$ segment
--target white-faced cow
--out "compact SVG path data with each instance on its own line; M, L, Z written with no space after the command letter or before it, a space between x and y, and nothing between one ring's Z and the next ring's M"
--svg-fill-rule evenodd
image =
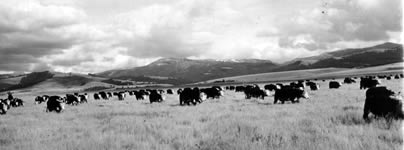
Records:
M3 101L5 100L0 99L0 114L6 114L9 108L9 106Z

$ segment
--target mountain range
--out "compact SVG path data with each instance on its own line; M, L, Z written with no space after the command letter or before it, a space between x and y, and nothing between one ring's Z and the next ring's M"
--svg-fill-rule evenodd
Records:
M200 60L194 60L186 58L163 58L144 66L118 70L112 70L94 74L94 76L109 78L149 82L172 84L177 85L197 82L232 76L272 72L306 69L326 68L330 67L341 68L358 68L375 66L389 64L403 61L403 50L401 44L388 42L378 45L364 48L346 49L329 52L316 56L300 58L280 64L275 63L269 60L251 59L214 60L210 59Z

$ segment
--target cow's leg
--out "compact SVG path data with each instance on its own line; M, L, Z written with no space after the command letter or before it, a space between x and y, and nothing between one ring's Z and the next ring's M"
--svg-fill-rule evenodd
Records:
M370 112L369 100L367 99L366 98L364 108L363 119L368 120L368 115Z

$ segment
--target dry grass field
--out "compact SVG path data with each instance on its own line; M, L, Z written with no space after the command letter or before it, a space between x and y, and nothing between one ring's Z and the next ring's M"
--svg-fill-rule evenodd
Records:
M51 150L60 149L64 150L141 149L181 149L185 150L200 149L224 149L231 150L244 149L248 150L281 149L294 150L298 149L317 150L329 150L333 149L348 150L389 150L402 149L403 143L403 133L401 121L394 120L390 122L384 119L373 119L370 123L366 123L362 118L365 90L359 90L359 84L345 84L339 89L328 90L328 82L317 81L321 86L319 91L309 91L311 99L302 99L298 104L273 104L273 97L267 97L263 100L257 99L246 100L243 93L236 93L232 91L226 91L225 96L217 100L208 100L196 106L179 106L178 95L166 95L166 102L149 104L147 99L143 101L136 101L134 97L128 97L123 101L119 101L115 98L108 101L94 101L91 97L89 103L76 106L67 106L63 113L45 113L45 104L34 105L34 97L38 93L16 93L15 96L24 99L26 103L24 107L13 108L5 115L0 116L0 150L25 149ZM382 80L382 84L397 92L404 92L402 86L402 79L398 80ZM5 99L5 94L0 96Z

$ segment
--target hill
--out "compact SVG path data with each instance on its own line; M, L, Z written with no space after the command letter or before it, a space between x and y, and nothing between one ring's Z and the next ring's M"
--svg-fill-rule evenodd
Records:
M404 63L396 63L392 64L371 67L361 68L330 68L310 69L287 71L276 72L256 74L247 75L230 77L215 79L203 82L197 84L211 83L222 80L229 81L233 81L233 83L238 83L261 82L272 82L289 81L307 79L322 79L341 78L349 76L357 76L378 74L382 74L391 75L398 74L403 72L403 67Z
M201 81L228 76L243 75L254 73L262 73L270 71L279 65L267 60L248 59L240 60L195 60L184 58L162 58L148 65L141 67L137 67L130 69L120 70L116 70L108 71L97 74L98 76L112 78L124 79L128 79L138 81L156 82L160 83L177 84L182 84L196 82Z
M281 64L277 64L267 60L250 59L234 60L213 60L209 59L203 60L193 60L185 58L162 58L145 66L128 69L106 71L95 75L107 78L129 79L128 80L175 84L175 85L199 82L214 79L227 77L261 73L262 73L308 69L331 68L359 68L383 65L400 62L403 62L403 52L402 45L388 42L382 44L366 48L346 49L329 52L316 56L300 58Z
M317 56L296 59L292 61L286 63L282 65L273 71L282 71L302 69L325 68L329 67L344 68L358 68L375 66L401 62L403 61L403 48L401 44L397 44L388 42L383 44L382 44L371 47L354 49L349 49L339 50L322 54Z

